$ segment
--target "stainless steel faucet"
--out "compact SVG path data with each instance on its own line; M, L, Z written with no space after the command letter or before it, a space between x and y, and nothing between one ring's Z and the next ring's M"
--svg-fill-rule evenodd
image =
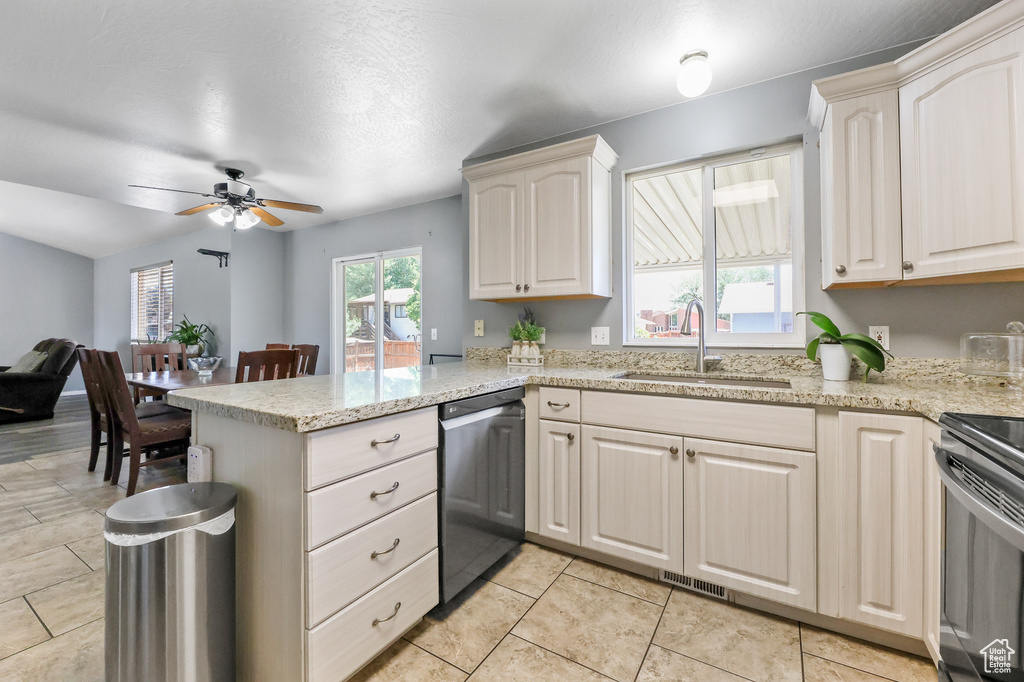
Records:
M699 299L694 298L688 302L684 315L685 320L682 333L688 335L692 333L691 322L691 313L693 308L696 307L698 314L698 341L696 363L696 372L703 373L719 364L722 360L722 356L708 356L705 342L704 311L702 303Z

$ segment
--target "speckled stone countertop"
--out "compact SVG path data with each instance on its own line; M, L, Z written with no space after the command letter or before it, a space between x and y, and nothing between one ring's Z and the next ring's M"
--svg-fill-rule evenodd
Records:
M779 361L777 356L736 356L720 370L706 375L712 383L715 378L754 378L789 381L791 389L628 380L614 375L637 370L692 377L695 373L663 361L654 366L631 362L602 367L591 366L589 360L582 366L558 366L511 368L481 358L465 362L338 375L325 375L277 381L195 388L172 392L168 399L172 405L281 429L306 432L387 415L526 384L761 402L844 407L918 413L936 421L944 411L1024 417L1024 396L1002 387L996 382L952 373L949 360L907 361L882 375L872 373L870 381L824 382L817 367L798 360Z

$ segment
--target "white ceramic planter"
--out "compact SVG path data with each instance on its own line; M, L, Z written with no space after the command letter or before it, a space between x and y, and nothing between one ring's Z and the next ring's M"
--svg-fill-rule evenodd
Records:
M821 361L824 379L828 381L849 381L851 370L851 353L841 344L829 344L821 343L818 347L818 356Z

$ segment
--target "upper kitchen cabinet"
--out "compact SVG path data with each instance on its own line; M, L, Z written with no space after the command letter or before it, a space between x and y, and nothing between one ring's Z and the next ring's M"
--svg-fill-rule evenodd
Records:
M525 300L551 298L594 298L611 296L611 169L617 161L617 154L597 135L463 168L463 175L469 181L470 229L470 298L476 300Z
M1024 193L1024 57L1024 0L1006 0L894 62L814 82L808 116L820 129L822 209L823 288L881 285L1014 281L1024 280L1024 206L1016 199Z

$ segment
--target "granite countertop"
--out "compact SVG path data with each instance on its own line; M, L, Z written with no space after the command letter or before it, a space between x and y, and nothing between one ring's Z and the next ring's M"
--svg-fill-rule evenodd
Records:
M891 376L872 374L869 381L827 382L799 367L788 368L765 361L733 362L731 367L704 376L723 378L750 378L760 366L774 370L757 378L790 381L790 389L741 386L697 385L620 379L613 376L630 370L699 377L688 371L631 366L534 367L514 368L477 361L344 374L188 389L171 392L168 399L172 405L290 431L306 432L391 414L526 384L775 403L845 407L918 413L936 421L943 411L1024 417L1024 396L990 381L948 374L934 370L897 371Z

